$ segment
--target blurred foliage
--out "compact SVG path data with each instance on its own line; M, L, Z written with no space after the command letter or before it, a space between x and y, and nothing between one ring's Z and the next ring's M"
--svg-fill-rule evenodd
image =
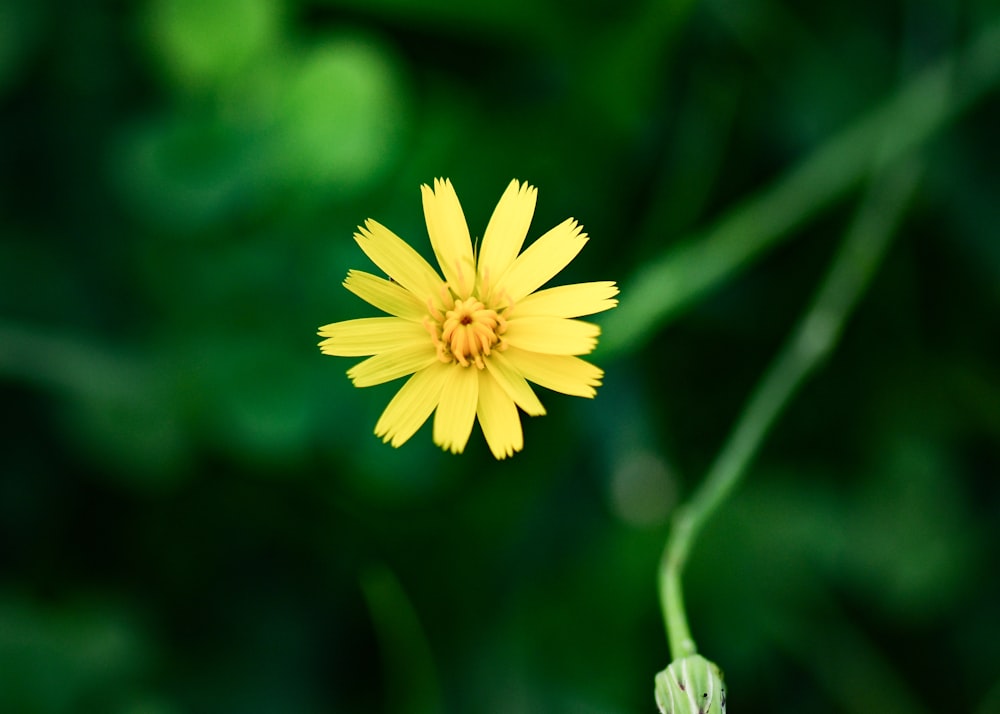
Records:
M791 223L765 240L772 196L831 146L866 159L850 131L867 125L919 150L926 172L895 242L830 361L783 414L742 487L696 547L687 584L689 613L702 650L725 668L734 711L771 712L778 697L804 712L1000 711L1000 339L1000 212L998 55L1000 11L992 0L808 3L755 0L535 3L386 0L154 0L126 4L8 0L0 6L0 381L6 419L0 477L0 712L65 712L653 712L652 676L668 662L654 579L671 509L696 484L821 277L856 206L863 169L830 194L799 192ZM371 216L428 252L417 186L441 175L454 180L474 234L481 234L498 195L515 176L540 187L532 237L574 215L593 237L564 280L618 279L623 306L607 318L606 382L595 402L543 394L549 416L525 421L525 453L495 464L478 434L460 458L439 452L425 429L398 451L370 433L395 385L356 391L343 374L351 362L320 356L314 329L365 310L340 284L349 267L368 268L350 234ZM943 68L947 91L931 109L877 114L934 66ZM628 303L651 264L704 287L662 310L676 285L649 283ZM725 229L728 267L691 258ZM978 45L980 64L947 64Z

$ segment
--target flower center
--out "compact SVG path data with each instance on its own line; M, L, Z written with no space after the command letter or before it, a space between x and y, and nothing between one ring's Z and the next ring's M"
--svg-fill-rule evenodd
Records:
M456 361L465 368L473 364L480 369L486 367L483 358L489 355L493 349L501 350L505 347L501 336L506 329L506 320L496 311L488 308L474 296L464 300L455 299L454 306L443 314L437 310L431 310L431 318L426 323L437 350L438 358L445 363Z

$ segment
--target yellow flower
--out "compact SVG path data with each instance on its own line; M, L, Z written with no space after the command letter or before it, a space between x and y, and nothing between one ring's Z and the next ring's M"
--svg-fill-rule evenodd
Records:
M320 328L322 353L345 357L369 356L346 372L356 387L367 387L411 375L385 409L375 427L375 433L397 448L410 438L434 411L433 442L453 453L463 452L477 416L490 450L498 460L523 449L523 436L517 406L532 417L546 412L528 382L569 395L594 397L604 372L578 357L595 349L600 327L573 318L614 308L619 288L609 281L576 284L537 290L573 260L588 239L574 219L564 221L521 251L535 208L537 189L513 180L498 202L476 255L460 202L449 180L435 179L434 188L422 185L423 208L431 244L441 270L441 275L406 242L370 218L354 237L360 248L390 279L355 270L349 271L343 286L390 316L339 321Z

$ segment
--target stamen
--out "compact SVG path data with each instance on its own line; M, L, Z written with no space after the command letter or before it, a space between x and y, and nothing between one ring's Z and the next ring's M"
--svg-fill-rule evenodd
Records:
M463 268L463 262L461 259L457 259L455 265L458 282L457 287L460 295L466 295L466 274Z
M489 267L485 267L480 276L480 283L478 289L478 294L483 295L488 301L490 298L490 274Z
M453 307L441 315L440 311L432 311L430 317L424 323L435 345L439 359L444 362L456 362L465 368L474 364L480 369L485 369L484 358L489 356L492 350L507 348L500 335L506 330L506 320L494 310L488 308L474 296L464 300L456 297L453 301Z

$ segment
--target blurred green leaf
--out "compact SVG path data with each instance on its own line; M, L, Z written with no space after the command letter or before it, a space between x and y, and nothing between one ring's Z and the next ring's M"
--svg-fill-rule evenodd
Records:
M40 39L46 10L43 3L37 3L30 0L5 0L0 6L0 98L6 92L7 88L17 80L18 76Z
M186 90L203 90L234 79L242 72L248 71L256 61L272 51L280 39L283 9L278 0L214 0L210 2L195 0L153 0L149 7L148 30L164 72L168 77Z
M275 167L281 177L292 184L343 196L370 185L395 159L409 119L407 92L400 67L385 44L364 33L344 33L330 37L287 67L288 76L285 92L279 100L277 133L273 147Z
M120 696L137 683L151 663L151 652L144 636L129 613L109 603L81 602L56 605L41 605L7 592L0 599L0 710L52 714L76 712L92 708L113 707Z

